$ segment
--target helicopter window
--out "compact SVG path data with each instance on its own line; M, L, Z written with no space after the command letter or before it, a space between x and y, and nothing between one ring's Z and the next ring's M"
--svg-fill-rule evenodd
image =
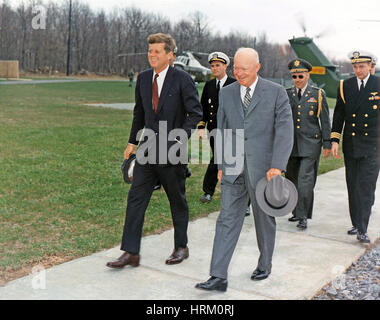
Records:
M181 56L177 58L178 61L186 65L190 64L189 63L189 58L184 56Z

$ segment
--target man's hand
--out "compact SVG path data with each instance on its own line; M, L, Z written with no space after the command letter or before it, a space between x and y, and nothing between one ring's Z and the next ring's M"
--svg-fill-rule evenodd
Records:
M328 158L331 152L331 149L323 149L323 156L326 160L327 156Z
M198 134L200 139L203 139L204 137L204 129L198 129Z
M124 152L124 159L129 159L130 155L131 154L135 154L136 152L136 148L137 146L132 144L128 144Z
M272 168L268 170L266 174L267 181L270 181L270 179L277 175L281 175L282 171L280 169Z
M222 175L222 170L218 170L218 174L217 176L219 183L221 181Z
M340 145L336 142L332 142L332 146L331 150L332 156L336 159L340 159L340 156L338 152L339 146Z

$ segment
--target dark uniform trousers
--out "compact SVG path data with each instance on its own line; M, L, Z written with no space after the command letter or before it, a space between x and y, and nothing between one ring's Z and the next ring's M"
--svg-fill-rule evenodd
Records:
M346 169L346 181L348 193L350 216L353 227L354 226L363 234L367 232L367 228L371 212L371 208L374 202L374 197L379 170L378 155L375 153L359 158L352 158L345 156L344 161Z
M292 152L287 165L285 176L296 185L298 193L298 201L293 213L295 217L312 219L314 196L314 189L317 178L321 147L327 148L331 148L330 135L331 129L328 106L324 91L310 85L309 84L300 100L298 98L296 88L294 87L287 89L290 104L292 109L294 128L294 143Z
M290 157L288 163L287 167L286 176L289 180L293 182L297 189L298 193L298 201L293 213L294 216L300 218L306 218L311 219L312 217L314 198L314 189L316 182L318 170L319 160L319 156L318 159L310 157Z
M126 216L121 246L121 250L127 251L132 254L139 254L143 228L144 216L155 186L157 179L159 179L168 197L170 205L174 229L174 245L175 249L186 247L188 242L187 235L187 231L189 215L185 192L186 168L186 164L161 166L163 165L149 164L141 165L136 162L131 188L128 194Z
M211 149L212 151L212 156L211 158L204 177L203 184L203 191L207 194L213 195L218 181L217 175L218 173L218 166L219 165L215 164L214 157L214 138L212 135L209 140Z
M372 207L374 203L376 184L379 172L378 137L378 118L380 95L380 79L371 75L368 80L365 88L359 91L358 85L356 76L343 81L338 89L336 108L335 106L332 129L331 140L339 143L344 125L343 138L343 148L350 216L353 227L357 228L360 234L366 234Z
M219 93L216 86L216 78L211 80L207 81L204 87L201 98L201 103L203 110L203 117L202 121L198 123L198 129L203 129L207 126L208 131L210 132L217 127L217 123L218 99L218 95ZM203 182L203 190L205 194L210 194L211 196L214 194L216 186L218 182L217 176L218 172L218 166L214 162L214 137L211 135L209 141L212 152L212 156L209 164L206 171ZM226 86L236 81L234 78L228 77L227 78L223 86Z

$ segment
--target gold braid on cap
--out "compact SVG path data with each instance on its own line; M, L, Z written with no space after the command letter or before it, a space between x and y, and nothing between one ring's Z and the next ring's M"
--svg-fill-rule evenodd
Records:
M296 68L290 70L291 73L296 72L309 72L309 70L305 68L301 68L295 69Z

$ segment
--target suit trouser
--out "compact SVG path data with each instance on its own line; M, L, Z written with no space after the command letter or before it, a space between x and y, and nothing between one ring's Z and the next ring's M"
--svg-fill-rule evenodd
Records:
M248 198L250 197L253 205L255 209L253 213L255 224L257 241L260 253L258 264L258 269L271 271L273 254L275 242L276 226L275 218L271 217L263 212L256 203L255 190L249 181L248 175L243 172L233 184L226 182L222 180L221 189L221 211L217 219L210 272L211 276L227 279L227 271L243 225Z
M218 182L218 165L214 163L214 137L211 136L209 142L210 140L210 145L212 152L212 157L206 171L203 182L203 190L205 194L210 194L211 196L214 194L216 186ZM249 198L248 201L248 208L251 204L251 202Z
M187 246L187 231L189 216L187 203L185 193L185 181L186 165L170 165L166 166L154 165L140 165L136 163L134 171L132 184L128 194L127 202L126 215L122 239L121 250L127 251L133 254L139 254L143 227L145 212L150 200L157 179L159 179L167 195L170 205L174 229L174 246L177 250L179 247L184 248Z
M215 137L211 136L209 141L212 152L212 157L206 171L203 182L203 190L205 194L210 194L211 196L214 194L215 190L218 180L217 176L218 172L218 165L214 163L214 138Z
M346 181L348 193L350 216L353 227L357 228L359 232L363 234L366 233L371 213L371 209L374 202L377 178L378 178L379 171L378 154L373 154L368 156L360 158L350 158L345 156L344 159L346 171Z
M314 189L316 182L318 172L319 158L309 157L290 157L287 166L285 177L289 179L296 186L298 193L298 201L293 213L294 216L300 218L306 218L311 219L312 217L314 197Z

